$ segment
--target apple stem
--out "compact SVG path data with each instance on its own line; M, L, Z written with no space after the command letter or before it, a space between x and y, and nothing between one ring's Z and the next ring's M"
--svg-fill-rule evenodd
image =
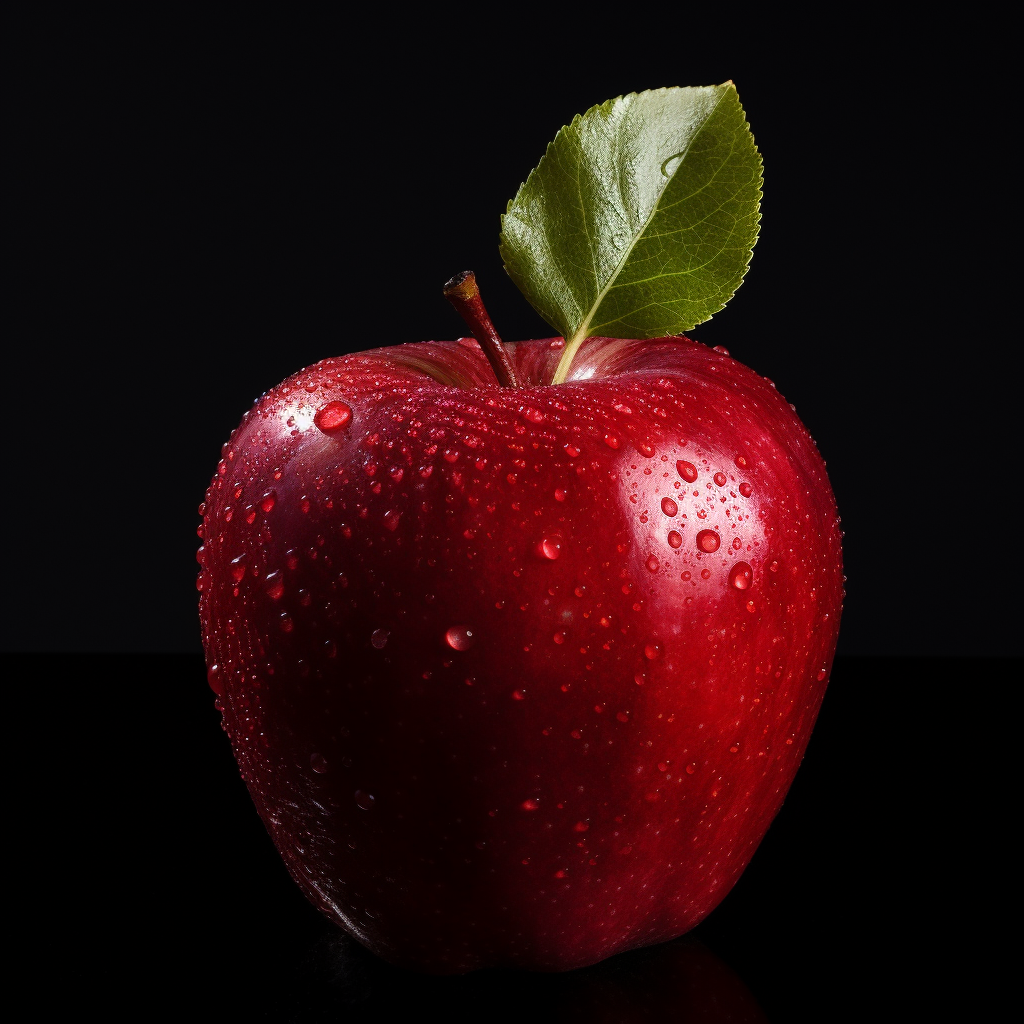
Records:
M484 306L473 271L464 271L451 278L444 287L444 294L466 322L490 363L501 387L518 387L517 379L511 354L500 338Z

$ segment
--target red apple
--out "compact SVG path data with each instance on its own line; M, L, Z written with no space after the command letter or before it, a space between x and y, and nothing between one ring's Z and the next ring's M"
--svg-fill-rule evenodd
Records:
M204 506L200 608L209 673L239 765L260 814L296 882L322 911L383 958L430 972L463 972L493 964L562 971L682 934L702 920L732 888L777 813L804 753L824 692L835 648L843 593L839 522L823 462L797 415L769 382L722 352L678 336L650 341L587 340L565 384L549 386L562 339L523 342L513 348L518 387L499 387L479 345L471 339L398 346L322 361L260 398L226 446Z

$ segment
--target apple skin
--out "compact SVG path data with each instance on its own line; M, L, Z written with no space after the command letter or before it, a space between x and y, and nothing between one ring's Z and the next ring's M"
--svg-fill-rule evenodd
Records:
M725 354L682 337L649 341L587 340L566 383L548 387L562 339L522 342L513 349L522 388L500 388L474 340L394 346L322 361L259 398L226 445L205 502L198 586L208 675L247 788L292 876L314 904L373 951L393 963L433 973L460 973L495 964L555 972L585 966L622 951L674 938L696 926L734 886L781 805L806 749L832 666L843 596L840 526L825 467L807 431L771 383Z

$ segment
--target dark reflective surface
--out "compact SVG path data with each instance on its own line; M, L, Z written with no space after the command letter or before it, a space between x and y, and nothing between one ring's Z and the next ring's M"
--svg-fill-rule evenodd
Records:
M564 974L527 974L487 969L464 977L420 977L384 964L345 935L324 936L310 948L277 998L283 1019L314 1022L380 1016L390 1018L432 1010L454 1020L585 1020L601 1024L670 1020L698 1024L761 1024L767 1020L748 988L722 960L697 940L687 937L663 945L626 954L582 970Z
M803 766L782 811L737 887L698 929L683 940L625 955L565 976L486 971L460 978L429 978L391 968L339 933L307 904L285 871L241 784L197 657L5 656L4 665L19 703L9 721L27 733L7 806L14 827L12 891L30 902L20 932L32 997L41 1012L91 1007L110 1020L189 1019L207 1013L227 1019L307 1022L377 1020L437 1013L447 1020L742 1021L942 1020L982 1014L998 979L999 947L986 923L989 906L1006 901L996 835L986 821L1005 769L1007 715L982 716L983 696L1005 692L1019 673L1019 660L839 659Z

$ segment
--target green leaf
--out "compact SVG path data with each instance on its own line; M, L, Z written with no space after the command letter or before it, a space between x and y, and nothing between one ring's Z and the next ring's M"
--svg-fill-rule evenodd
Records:
M553 383L564 381L573 355L586 336L646 338L677 334L705 321L724 306L744 278L758 230L762 164L732 82L718 86L662 89L623 96L594 107L560 131L502 216L501 253L508 273L542 317L565 337L567 345Z

